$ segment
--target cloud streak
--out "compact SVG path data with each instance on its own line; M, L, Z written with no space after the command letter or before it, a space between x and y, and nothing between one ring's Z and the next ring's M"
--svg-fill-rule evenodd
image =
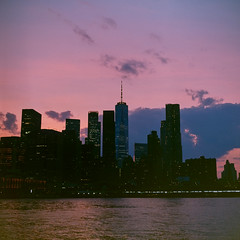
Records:
M191 138L191 140L194 146L196 146L198 142L198 136L195 134L191 133L189 129L184 129L184 133Z
M158 60L163 64L168 64L170 60L170 59L163 56L161 52L158 52L153 49L149 49L145 51L145 53L153 57Z
M115 20L111 18L105 17L103 17L102 20L102 25L101 25L103 29L108 29L106 30L111 29L115 29L117 28L117 24Z
M44 113L48 116L48 117L60 122L64 122L67 119L73 116L71 113L71 111L67 111L59 113L54 111L48 111Z
M18 133L17 119L15 114L13 114L8 112L5 116L4 114L0 112L0 129L6 131L7 131L13 134L18 134L19 132Z
M222 97L221 99L218 99L210 97L206 97L204 96L209 94L208 91L204 90L197 90L197 91L190 89L185 89L185 91L187 94L187 95L191 96L191 97L193 101L197 100L199 104L199 107L205 107L203 108L210 107L211 107L215 105L219 104L223 101Z
M160 42L162 41L161 37L159 35L154 33L150 33L149 37L154 40Z
M50 12L56 16L67 25L71 27L73 32L80 37L82 41L87 43L91 45L92 44L94 44L94 40L93 39L87 32L87 31L81 28L76 24L74 23L70 20L66 18L61 14L58 12L54 10L49 8L49 12Z
M116 57L106 54L100 57L100 63L101 65L116 71L119 73L123 74L122 77L123 78L127 78L132 76L136 76L135 77L145 72L148 68L148 66L146 62L134 59L122 60L118 60Z

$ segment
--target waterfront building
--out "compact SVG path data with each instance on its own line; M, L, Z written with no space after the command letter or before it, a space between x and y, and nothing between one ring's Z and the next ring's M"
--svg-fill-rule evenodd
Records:
M224 170L221 175L223 181L231 183L233 183L237 181L237 172L234 166L234 163L230 163L229 160L226 160L226 164L224 166Z
M101 123L102 122L98 121L98 112L89 112L88 115L88 138L87 140L88 144L92 144L93 145L95 149L94 152L95 152L94 155L95 158L99 158L100 156L101 137Z
M119 168L122 168L123 160L128 157L129 148L128 133L128 105L124 102L123 101L123 97L122 82L121 84L121 101L116 104L118 105L115 105L115 135L116 153L116 157L117 163Z
M41 129L41 114L36 111L33 109L23 109L22 112L21 133L21 137L24 137L30 134L31 132L38 131Z
M160 139L158 138L157 131L151 131L151 134L148 135L148 146L147 165L149 173L149 180L154 187L154 185L158 186L160 182L160 178L162 177L162 162L161 155L160 150L161 152L160 145Z
M190 181L193 182L198 185L203 185L208 186L216 181L217 177L216 163L216 159L214 158L206 158L203 156L199 157L201 158L190 159L186 159L185 162L185 171L186 175L190 178Z
M116 156L115 152L115 128L114 115L114 111L110 110L106 111L103 111L103 157L106 164L114 165L115 163Z
M135 163L139 163L143 157L146 157L148 152L148 144L144 143L135 143L134 146L134 157Z
M80 120L78 119L66 119L66 131L74 131L76 135L77 138L80 139Z
M176 178L178 174L180 164L181 166L182 160L182 146L181 142L180 119L180 109L179 104L167 104L166 107L166 120L161 122L161 143L163 151L162 153L163 167L166 180L167 179L172 180L176 179Z

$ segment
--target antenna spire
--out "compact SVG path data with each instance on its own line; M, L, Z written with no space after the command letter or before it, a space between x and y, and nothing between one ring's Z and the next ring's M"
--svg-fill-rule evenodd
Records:
M121 82L121 104L123 99L123 94L122 81Z

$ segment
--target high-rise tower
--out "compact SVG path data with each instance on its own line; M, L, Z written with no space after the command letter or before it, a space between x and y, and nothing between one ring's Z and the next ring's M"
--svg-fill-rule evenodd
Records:
M98 112L89 112L88 115L88 142L94 145L94 146L96 150L96 154L94 154L97 158L100 157L100 152L101 134L101 122L98 121Z
M78 119L66 119L66 130L69 131L74 131L76 135L77 138L80 139L80 120Z
M22 112L21 132L21 137L24 137L28 135L32 132L35 131L39 131L41 128L41 114L36 111L33 109L23 109Z
M115 135L116 153L116 157L117 163L119 168L122 168L122 164L124 159L128 156L129 147L128 134L128 105L124 102L123 101L123 96L122 81L121 84L121 101L116 104L118 105L115 105Z
M182 146L181 142L180 121L180 109L179 104L167 104L166 107L166 121L162 121L161 124L161 142L162 150L163 166L163 170L165 174L165 177L169 179L169 180L173 180L177 175L179 166L181 164L182 160Z
M105 164L111 166L115 165L116 154L115 153L115 130L114 115L114 111L108 110L110 111L103 111L103 156Z

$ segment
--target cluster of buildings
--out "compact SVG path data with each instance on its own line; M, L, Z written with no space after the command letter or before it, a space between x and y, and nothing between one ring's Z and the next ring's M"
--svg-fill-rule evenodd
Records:
M123 100L122 89L121 85L121 101L115 105L115 110L103 111L103 120L101 125L98 112L88 112L88 134L84 144L80 141L80 119L66 119L66 128L61 132L49 129L41 129L41 114L33 109L22 109L21 137L2 137L0 143L0 188L7 185L18 187L22 184L35 184L35 186L42 186L48 182L54 185L57 183L75 185L84 189L120 189L158 189L173 186L190 188L201 187L215 187L217 183L216 158L209 159L203 158L182 160L182 150L180 124L180 108L178 104L166 104L166 120L162 121L160 127L160 138L155 130L147 136L147 143L134 143L134 160L129 154L128 119L128 106ZM237 175L233 164L227 161L222 174L222 182L233 185L237 180Z

